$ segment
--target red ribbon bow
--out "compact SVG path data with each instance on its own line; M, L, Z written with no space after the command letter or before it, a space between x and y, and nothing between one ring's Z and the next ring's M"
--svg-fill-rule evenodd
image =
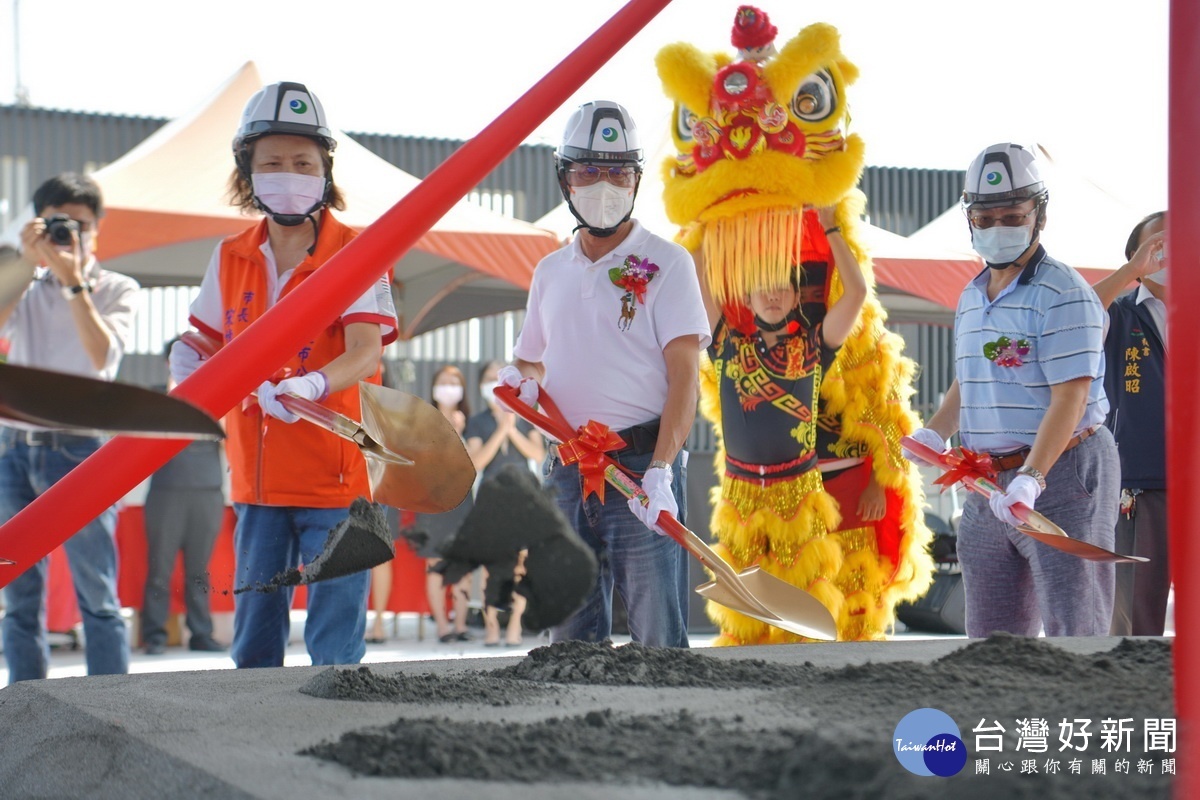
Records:
M944 490L960 481L973 482L980 477L995 481L997 474L992 465L991 457L987 454L979 454L962 447L956 447L943 456L942 463L947 469L941 476L935 479L934 483L942 486Z
M606 471L610 464L620 470L624 469L605 454L609 451L620 450L627 444L620 436L601 423L591 420L576 431L572 430L565 417L547 393L539 387L538 401L541 411L533 409L519 400L515 389L502 384L494 390L496 395L507 407L554 439L564 442L559 447L559 456L564 464L578 463L580 472L584 479L584 500L594 492L603 504L605 497Z
M621 278L618 285L635 296L636 300L644 305L648 282L646 279L630 275Z
M594 492L603 504L605 492L605 470L610 461L605 452L623 449L627 443L607 426L590 419L587 424L580 427L576 436L564 442L559 447L559 455L564 465L578 463L583 482L583 495L585 499Z

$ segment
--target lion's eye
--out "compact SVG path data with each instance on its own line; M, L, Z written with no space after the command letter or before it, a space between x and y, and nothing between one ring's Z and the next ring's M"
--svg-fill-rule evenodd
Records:
M832 76L825 70L820 70L803 80L791 103L791 111L800 119L809 122L818 122L831 116L837 109L838 105L835 85Z
M676 135L680 141L687 142L693 141L693 127L698 117L685 106L677 103L676 106Z

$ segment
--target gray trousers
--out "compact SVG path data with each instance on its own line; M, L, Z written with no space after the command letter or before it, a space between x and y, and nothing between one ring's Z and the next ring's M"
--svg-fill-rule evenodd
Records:
M142 613L142 642L167 641L166 623L170 604L170 584L178 553L182 550L185 576L184 592L187 626L193 637L211 637L213 629L210 606L209 562L222 524L225 506L221 489L156 489L148 494L144 510L148 551L148 569Z
M1115 566L1079 558L1042 544L995 518L984 496L972 493L967 499L960 522L957 547L964 582L966 630L969 637L986 637L997 631L1036 637L1043 628L1047 636L1108 635L1113 616ZM1115 443L1107 428L1100 428L1097 433L1061 455L1046 476L1047 486L1034 507L1072 537L1112 551L1119 498L1119 462ZM1016 469L1000 472L998 483L1005 488L1016 475Z
M1119 564L1116 568L1116 594L1110 635L1163 636L1170 586L1167 517L1167 499L1165 490L1145 490L1136 495L1133 508L1129 516L1120 513L1116 527L1116 550L1121 553L1150 558L1149 564Z

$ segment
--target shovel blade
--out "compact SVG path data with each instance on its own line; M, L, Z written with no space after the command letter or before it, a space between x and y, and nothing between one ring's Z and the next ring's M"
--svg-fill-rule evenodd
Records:
M98 380L76 375L0 363L0 418L25 428L62 430L80 433L217 440L225 435L219 424L202 410L174 397L137 386Z
M835 641L837 637L836 623L827 608L810 594L754 566L737 573L735 577L741 587L729 587L720 575L715 580L697 587L696 592L708 599L739 613L800 636L827 641ZM753 596L749 599L744 598L747 592Z
M447 419L432 405L408 393L368 383L359 383L363 431L386 451L401 455L410 460L411 464L400 464L373 458L366 459L373 499L379 503L423 513L441 513L458 507L475 482L476 472L461 438Z

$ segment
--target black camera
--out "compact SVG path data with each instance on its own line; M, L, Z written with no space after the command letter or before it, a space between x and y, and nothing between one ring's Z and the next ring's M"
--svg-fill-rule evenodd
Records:
M63 214L56 214L46 219L46 228L45 235L52 243L62 246L72 245L74 240L73 234L78 237L81 233L80 223Z

